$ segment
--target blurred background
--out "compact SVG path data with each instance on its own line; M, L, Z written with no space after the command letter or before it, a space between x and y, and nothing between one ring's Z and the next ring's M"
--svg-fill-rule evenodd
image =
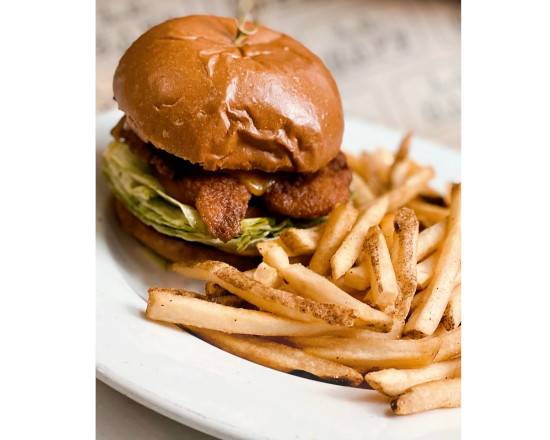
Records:
M460 1L442 0L256 0L253 15L258 22L295 37L322 58L336 78L342 97L346 116L362 118L403 131L412 129L416 134L456 149L460 149ZM97 0L96 40L97 60L97 112L108 111L116 107L112 97L112 79L118 60L129 45L143 32L154 25L172 17L200 13L229 16L236 16L237 0ZM166 440L176 438L203 440L212 438L170 420L145 408L98 381L96 403L96 435L98 439Z
M322 58L336 78L342 97L346 116L364 118L402 131L411 129L418 135L458 149L460 145L460 1L440 0L256 0L253 15L261 23L293 36ZM200 13L229 16L236 16L237 0L115 0L97 0L97 112L116 108L112 96L112 77L119 58L132 41L151 26L172 17Z

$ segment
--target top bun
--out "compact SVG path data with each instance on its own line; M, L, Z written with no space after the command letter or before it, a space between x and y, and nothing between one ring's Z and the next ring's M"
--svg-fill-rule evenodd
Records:
M340 97L335 81L321 60L298 42L288 36L261 26L238 47L235 42L238 31L235 19L210 16L190 16L167 21L152 28L135 41L121 58L114 77L114 96L121 110L126 113L128 125L144 140L172 154L198 164L208 170L226 169L313 172L324 166L339 153L343 132L343 115Z

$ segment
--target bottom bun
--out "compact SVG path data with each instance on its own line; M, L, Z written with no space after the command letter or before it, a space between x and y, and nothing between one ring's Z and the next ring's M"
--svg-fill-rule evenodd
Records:
M167 236L158 232L151 227L143 223L130 212L119 200L115 200L115 208L118 219L123 229L143 244L165 259L174 262L183 262L192 264L207 260L215 260L225 262L241 270L247 270L256 267L260 261L260 257L241 256L224 252L220 250L197 243L188 242L181 239Z

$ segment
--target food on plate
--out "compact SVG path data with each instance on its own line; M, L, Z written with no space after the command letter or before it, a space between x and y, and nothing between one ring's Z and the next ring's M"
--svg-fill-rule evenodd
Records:
M340 97L334 78L319 58L291 37L259 25L246 35L242 35L236 21L230 18L194 15L170 20L153 27L134 42L120 60L113 79L114 98L124 115L112 131L114 140L104 153L103 167L117 200L117 212L124 229L161 255L173 261L199 261L206 259L193 257L191 244L201 244L207 247L242 256L258 256L256 244L291 228L281 239L297 255L311 255L321 230L312 228L337 205L348 202L352 177L345 155L340 151L343 131L343 115ZM207 258L237 264L233 258L217 253ZM300 228L308 228L307 236L298 232ZM138 222L147 228L136 227ZM176 242L188 244L178 247Z
M460 240L461 206L461 185L455 185L452 190L451 201L451 208L447 224L447 230L434 271L431 281L427 288L425 298L414 311L404 328L404 333L416 336L420 335L425 336L432 335L438 325L449 302L454 286L455 280L460 270Z
M407 390L416 385L433 381L459 377L461 373L461 364L460 359L455 359L431 364L427 366L415 369L395 369L395 368L380 370L371 372L365 375L365 381L374 389L388 396L398 396L406 392Z
M284 372L306 372L330 382L353 386L359 386L363 381L362 375L354 369L346 366L310 355L301 350L283 344L253 336L235 335L192 327L188 327L190 331L206 341L232 354L262 365Z
M366 254L365 262L367 269L370 282L370 289L365 297L364 301L389 314L393 314L400 291L397 282L396 276L386 241L379 226L374 226L370 228L364 243L364 247Z
M391 407L394 413L398 415L406 415L438 408L452 408L459 407L461 402L461 378L438 380L421 384L414 386L391 402Z
M395 158L381 151L351 157L350 165L370 191L354 195L349 202L335 204L324 223L306 228L288 228L277 237L260 241L255 245L262 260L252 269L242 272L234 264L217 261L182 261L171 264L171 268L185 277L205 281L205 295L178 289L150 288L146 315L150 319L178 324L209 343L243 358L280 371L305 373L326 381L354 386L371 387L392 399L387 401L395 414L410 414L437 408L460 406L461 320L460 183L453 186L448 207L444 196L428 186L433 170L414 161L409 155L412 140L409 136L403 140ZM429 219L421 216L432 209L422 204L445 208L445 215ZM405 175L397 179L394 174L408 162Z

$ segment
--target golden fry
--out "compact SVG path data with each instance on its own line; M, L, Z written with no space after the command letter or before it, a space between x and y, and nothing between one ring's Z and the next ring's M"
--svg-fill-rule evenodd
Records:
M357 260L361 252L363 244L370 227L379 224L388 209L388 197L384 196L374 200L359 216L353 227L342 242L338 249L331 258L332 278L337 280L344 275L354 264Z
M368 303L388 314L392 314L395 309L395 305L400 293L396 277L387 245L383 234L378 226L372 226L366 238L364 247L367 255L365 264L368 269L371 287L369 292L365 298ZM413 262L413 270L417 264Z
M414 310L404 329L405 334L416 335L432 335L439 323L450 298L456 277L460 270L461 208L461 191L459 183L453 189L451 212L449 217L447 231L435 269L432 279L427 289L428 291L426 299Z
M356 316L363 321L364 324L377 330L388 331L391 326L392 321L390 316L380 311L375 309L351 296L324 277L314 272L300 264L293 264L279 269L279 273L286 282L288 282L292 290L299 292L303 295L312 299L323 303L336 304L353 310Z
M255 336L231 335L215 331L191 327L190 330L206 341L230 353L261 365L284 372L303 371L313 374L321 379L346 385L357 386L361 384L363 380L361 374L349 367L310 355L298 349Z
M287 228L278 237L288 252L288 256L293 256L310 255L314 252L318 245L320 237L322 233L323 225L320 225L309 228L302 229L298 228Z
M328 274L330 267L330 260L342 242L353 226L357 217L357 211L351 203L337 205L329 215L325 224L324 229L317 248L312 257L309 266L310 269L322 275Z
M189 292L179 289L170 289L150 288L146 312L147 319L192 326L231 333L273 336L306 336L326 333L331 331L332 326L323 322L302 322L276 316L265 312L231 307L206 301Z
M454 288L449 301L446 308L441 321L446 330L452 330L457 328L461 323L461 285L459 284Z
M404 415L416 413L439 408L451 408L460 407L461 401L461 378L449 379L434 381L417 385L412 388L391 402L391 408L396 415Z
M400 337L411 306L412 301L416 291L417 279L417 252L419 232L419 223L414 212L408 208L400 208L396 214L394 222L395 231L393 261L395 266L395 272L400 294L398 298L397 307L391 332L396 337Z
M388 396L397 396L404 393L410 388L419 384L439 380L460 377L461 371L461 359L456 359L432 364L416 369L385 369L368 373L365 377L365 381L374 389Z
M352 339L333 337L318 338L317 345L303 345L304 350L309 353L329 360L336 361L363 371L368 371L375 368L414 368L426 366L432 362L439 349L440 342L438 338L427 338L419 340L414 340L375 338ZM293 341L300 341L300 338L294 338Z

